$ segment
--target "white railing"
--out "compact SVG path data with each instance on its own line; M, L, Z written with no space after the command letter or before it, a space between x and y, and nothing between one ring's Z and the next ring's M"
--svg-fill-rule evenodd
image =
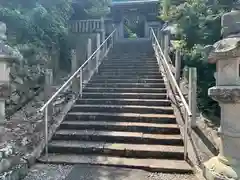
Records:
M172 72L171 68L167 59L164 54L160 45L153 29L151 27L150 30L151 36L150 36L155 53L157 57L158 64L160 69L162 68L163 69L169 84L172 89L174 95L178 95L180 98L181 103L183 104L185 114L184 135L184 159L186 160L187 158L188 139L188 133L189 125L191 121L192 117L192 114L189 106L186 101L176 80Z
M108 53L109 51L113 46L116 30L114 30L105 40L88 58L83 64L79 67L63 85L56 91L44 105L40 108L39 113L44 113L45 127L45 142L46 146L45 148L45 152L46 158L48 155L48 128L49 120L52 116L52 108L54 101L65 89L69 88L69 85L73 85L73 83L79 82L79 87L75 93L79 94L81 98L82 97L84 85L86 83L89 81L94 72L98 71L98 68L104 58Z
M98 30L102 29L104 25L104 20L102 19L89 19L87 20L73 20L69 22L70 30L71 32L76 33L90 33L95 31Z

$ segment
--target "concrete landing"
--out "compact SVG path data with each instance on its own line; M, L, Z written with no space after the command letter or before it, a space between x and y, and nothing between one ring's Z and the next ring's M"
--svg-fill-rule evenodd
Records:
M93 166L87 165L79 165L71 166L55 165L41 164L37 164L32 167L28 175L24 180L136 180L192 180L199 180L195 175L191 174L177 174L157 173L151 173L144 171L140 170L120 168L108 167Z

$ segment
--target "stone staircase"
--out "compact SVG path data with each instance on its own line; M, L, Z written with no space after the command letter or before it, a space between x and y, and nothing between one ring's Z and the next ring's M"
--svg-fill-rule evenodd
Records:
M47 163L91 164L135 168L139 168L151 171L163 172L186 173L192 173L192 168L188 163L184 161L184 150L183 141L171 106L171 102L167 99L167 91L162 76L159 72L157 63L150 41L146 40L126 40L115 45L108 58L104 60L99 69L99 72L95 74L88 84L85 85L83 96L79 98L66 117L49 143L49 157L43 156L38 160Z

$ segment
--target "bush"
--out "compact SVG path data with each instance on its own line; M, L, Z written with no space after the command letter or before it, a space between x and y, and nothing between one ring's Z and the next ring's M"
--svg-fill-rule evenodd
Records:
M161 11L160 19L161 18L171 24L177 24L177 31L176 40L182 41L181 46L184 52L184 65L192 67L197 67L198 71L198 106L201 111L209 115L215 115L219 116L220 112L220 109L217 102L213 101L208 95L208 89L215 85L215 80L213 75L215 71L215 65L208 64L202 52L205 45L212 44L221 39L221 17L225 12L230 11L233 4L236 0L225 1L219 0L187 0L180 3L176 0L164 0L159 2L162 4L160 11Z

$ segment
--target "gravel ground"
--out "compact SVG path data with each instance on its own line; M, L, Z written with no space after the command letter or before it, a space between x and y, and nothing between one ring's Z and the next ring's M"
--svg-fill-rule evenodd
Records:
M39 164L37 164L31 168L29 172L27 177L24 178L24 180L65 180L66 177L72 169L73 166L54 165Z
M128 169L109 167L104 167L84 165L67 166L57 165L53 165L37 164L31 169L28 175L24 180L135 180L133 179L142 180L199 180L193 175L174 174L156 173L150 173L145 171L132 169Z

